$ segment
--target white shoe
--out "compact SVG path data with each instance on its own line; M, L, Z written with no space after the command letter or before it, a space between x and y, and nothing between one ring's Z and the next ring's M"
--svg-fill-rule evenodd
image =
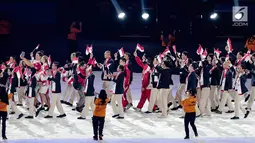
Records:
M157 118L167 118L167 116L163 115L161 115Z
M134 107L133 109L138 112L141 112L141 109Z
M212 114L207 114L205 113L200 116L202 117L210 117L211 115Z

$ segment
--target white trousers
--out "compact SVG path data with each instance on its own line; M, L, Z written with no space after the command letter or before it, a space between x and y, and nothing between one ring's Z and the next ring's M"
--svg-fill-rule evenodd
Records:
M218 87L213 85L209 86L211 87L210 93L210 97L211 105L212 109L216 109L217 106L219 106L219 97L218 93L219 95Z
M93 114L95 106L94 102L95 96L85 96L85 104L83 105L85 105L82 111L81 116L81 117L86 118L86 115L87 117L89 110L89 106L91 109Z
M32 98L28 98L28 102L29 112L29 116L34 116L36 109L34 105L35 97L30 97Z
M106 91L108 98L111 98L112 94L110 91L111 90L110 87L110 81L103 81L103 82L102 86L105 91Z
M206 114L207 115L211 115L211 111L210 100L209 95L210 97L210 88L208 87L204 87L206 88L202 88L201 92L201 96L199 104L199 108L202 115Z
M223 91L221 101L219 107L218 111L219 109L219 111L223 111L224 108L226 103L227 103L229 110L234 110L234 108L231 101L232 99L232 98L228 91Z
M63 100L67 102L72 95L73 91L73 89L74 89L72 85L67 85L67 86L64 93L65 93L64 96Z
M172 91L173 85L170 85L169 89L170 89L167 100L169 104L171 101L173 105L173 107L177 107L177 104L174 97L173 96Z
M245 115L245 110L241 105L241 101L243 97L243 95L238 95L236 91L235 92L235 96L234 94L235 98L234 97L235 105L235 116L238 117L239 117L239 115L240 111L239 113L240 109Z
M20 110L17 108L16 103L11 100L13 99L9 99L8 112L8 116L10 112L10 110L14 111L17 115L21 114Z
M180 84L176 93L175 101L176 99L179 103L180 105L182 100L182 95L185 89L186 85L187 84Z
M132 103L132 96L130 86L129 89L128 89L126 94L128 103Z
M18 95L18 104L22 104L22 101L24 97L24 93L25 87L23 86L16 88Z
M197 102L200 103L201 97L201 88L197 88Z
M159 96L159 90L156 88L152 88L151 90L150 101L148 107L148 111L151 112L153 111L153 108L156 103L157 105L158 94Z
M254 102L255 96L255 86L252 86L251 89L251 93L248 101L247 108L250 109L251 109Z
M159 107L162 112L162 113L163 116L167 116L169 114L167 113L168 107L168 101L169 95L172 90L170 89L159 89Z
M122 102L122 98L123 94L113 94L111 99L111 103L114 114L115 115L119 114L120 117L124 117L124 111ZM117 104L119 106L116 106L116 102Z
M50 107L48 115L51 116L53 116L53 113L56 106L58 110L61 116L62 114L63 116L64 112L62 105L60 101L61 95L61 93L52 93L51 100L51 107Z
M79 100L79 96L80 98L78 91L74 89L73 88L71 95L70 100L69 98L69 103L73 104L73 103L76 99L76 104Z

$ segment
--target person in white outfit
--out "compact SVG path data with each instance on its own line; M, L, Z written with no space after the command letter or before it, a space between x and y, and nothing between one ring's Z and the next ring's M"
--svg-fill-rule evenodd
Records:
M49 110L49 112L47 116L44 117L47 118L53 118L53 113L56 105L58 110L60 113L60 115L56 117L58 118L62 118L67 116L66 115L64 112L62 105L60 101L61 95L61 75L59 71L58 70L58 62L54 62L52 65L52 73L48 73L49 78L48 79L50 82L51 80L51 88L52 94L51 98L52 98L51 102L51 106Z
M234 91L235 95L234 93L235 110L235 116L230 119L234 120L239 119L239 113L240 109L245 115L245 109L242 107L241 102L242 98L245 98L242 96L248 92L248 90L245 84L246 82L247 76L246 78L245 70L244 72L245 66L243 65L239 65L237 68L237 77L234 83Z

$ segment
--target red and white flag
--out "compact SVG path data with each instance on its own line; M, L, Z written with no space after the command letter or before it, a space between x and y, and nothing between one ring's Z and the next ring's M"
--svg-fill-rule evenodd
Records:
M144 52L144 47L142 46L138 43L136 47L136 49L140 51L140 52Z
M51 66L52 62L51 57L49 54L47 61L49 66Z
M86 55L88 55L92 53L93 49L92 45L90 46L87 45L86 50Z
M36 50L38 50L40 46L40 44L38 44L35 49Z
M157 57L158 62L161 63L163 59L164 55L163 54L159 54Z
M207 55L208 54L206 49L205 49L202 54L201 57L203 59L205 59Z
M245 60L247 63L251 58L250 50L248 51L246 51L248 52L244 55L243 60Z
M222 52L223 51L218 50L220 49L215 49L214 47L214 53L219 60L219 57Z
M177 45L174 45L172 46L174 53L177 53L176 46Z
M199 46L196 52L198 55L202 55L204 51L201 45L199 43Z
M228 52L232 52L233 50L232 43L229 37L227 41Z
M74 64L78 64L78 58L74 57L73 59L72 57L72 63Z
M171 53L168 47L166 47L165 51L163 53L164 55L168 55L166 54Z
M125 52L124 51L123 46L122 48L118 50L120 57L123 57Z

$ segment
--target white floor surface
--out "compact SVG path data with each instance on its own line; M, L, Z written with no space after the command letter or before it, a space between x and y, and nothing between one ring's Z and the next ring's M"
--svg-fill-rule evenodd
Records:
M255 117L253 111L249 118L232 121L229 119L235 115L233 114L225 114L221 115L213 114L209 117L198 118L196 121L199 137L195 139L190 127L191 140L183 140L184 135L184 130L183 119L178 118L184 113L180 110L170 112L169 117L164 119L156 118L160 115L155 113L149 115L142 113L136 112L132 109L125 113L125 120L118 120L111 118L113 114L111 106L108 104L104 133L105 143L170 143L217 143L255 143ZM44 119L43 117L47 115L47 113L43 112L36 118L32 120L28 120L24 118L17 120L15 115L11 115L7 123L7 135L9 143L52 143L50 142L59 143L90 143L94 142L92 139L93 133L91 119L92 113L90 112L89 117L85 120L77 120L80 114L71 110L71 107L63 105L65 111L67 115L67 118L61 119ZM131 87L132 93L134 100L134 105L137 105L140 97L141 75L135 73L133 83ZM100 72L95 72L96 77L95 84L97 92L99 92L101 88ZM175 85L173 91L174 95L179 82L177 76L173 77ZM19 108L24 114L28 114L28 112L25 108L19 107ZM148 103L144 105L143 111L147 111ZM56 108L55 110L55 115L58 115Z

